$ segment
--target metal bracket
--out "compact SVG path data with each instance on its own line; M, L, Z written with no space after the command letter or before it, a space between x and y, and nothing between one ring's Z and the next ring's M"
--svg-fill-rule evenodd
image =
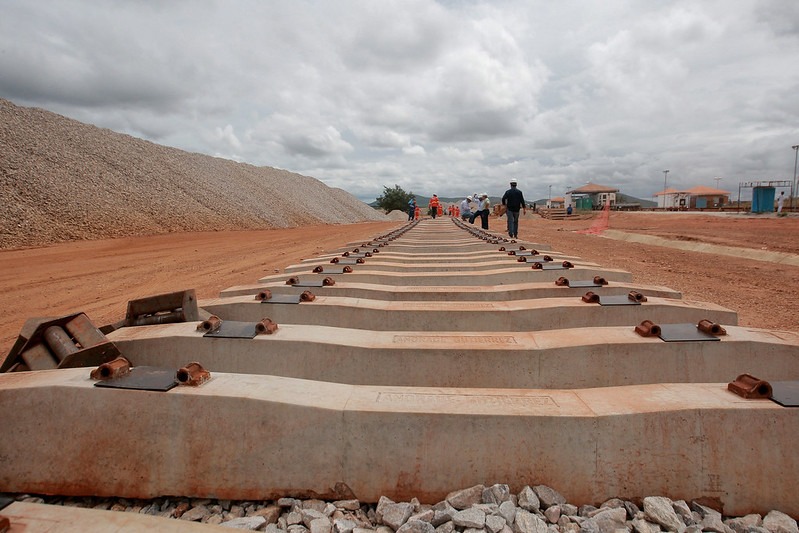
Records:
M781 381L779 382L770 382L772 390L771 400L785 407L799 407L799 381Z
M592 281L578 281L580 280L572 281L568 281L567 279L568 283L564 286L575 288L593 288L602 287L603 284Z
M571 268L559 263L539 262L532 262L532 270L565 270Z
M116 379L104 381L99 381L94 384L95 387L164 392L170 390L179 384L176 379L176 371L173 369L154 367L141 366L132 368L131 371L122 377Z
M261 300L261 303L268 304L298 304L302 302L301 294L273 294L270 298Z
M253 339L256 335L256 324L251 322L245 322L224 320L221 323L218 328L212 331L206 332L202 337L231 338L246 338Z
M604 296L600 297L598 303L602 306L611 306L634 305L641 305L640 301L632 299L625 295L617 295L615 296Z
M664 341L669 342L704 341L720 341L718 337L704 332L698 329L696 324L688 323L686 324L661 324L659 337Z

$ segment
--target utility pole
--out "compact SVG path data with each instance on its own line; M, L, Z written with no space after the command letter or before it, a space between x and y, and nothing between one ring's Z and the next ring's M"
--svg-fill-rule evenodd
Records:
M791 147L795 152L794 178L792 183L791 200L791 210L793 213L794 207L794 197L797 192L797 156L799 156L799 145L795 145Z
M723 178L719 177L715 177L714 179L716 183L716 187L718 190L719 185L719 181Z
M666 208L666 203L667 197L666 193L667 185L667 174L671 171L667 169L663 171L664 175L664 182L663 201L663 205L664 211Z

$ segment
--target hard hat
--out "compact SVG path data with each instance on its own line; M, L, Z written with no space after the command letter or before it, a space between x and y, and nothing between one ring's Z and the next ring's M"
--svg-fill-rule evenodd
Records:
M511 179L510 182L510 184L517 184L517 180L515 179Z

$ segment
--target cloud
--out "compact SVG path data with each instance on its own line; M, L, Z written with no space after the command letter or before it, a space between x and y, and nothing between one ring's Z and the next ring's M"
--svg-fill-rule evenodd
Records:
M0 95L20 105L39 106L86 122L183 149L297 171L370 200L394 183L418 193L459 196L479 190L503 190L510 172L525 183L525 194L533 199L589 180L622 187L626 193L648 198L662 187L662 169L671 168L669 180L685 185L713 185L717 175L730 187L755 175L790 178L797 135L799 71L799 6L777 0L709 0L701 3L678 0L652 4L623 0L601 2L505 0L501 2L412 0L266 3L254 0L153 2L128 0L108 4L77 0L5 0L0 25Z

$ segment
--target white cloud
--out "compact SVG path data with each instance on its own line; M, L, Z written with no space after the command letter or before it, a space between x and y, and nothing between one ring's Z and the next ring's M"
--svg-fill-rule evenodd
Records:
M793 172L791 145L799 143L799 107L795 102L799 79L799 5L776 0L670 0L655 4L624 0L599 2L506 0L502 2L411 0L267 3L254 0L96 3L85 0L4 0L0 28L0 95L20 105L36 105L80 120L179 148L301 172L370 200L394 183L418 193L458 196L480 190L504 190L509 173L523 181L526 196L533 198L590 180L622 187L627 193L647 198L662 187L662 168L670 168L675 183L713 185L720 175L729 188L756 175L788 178Z

